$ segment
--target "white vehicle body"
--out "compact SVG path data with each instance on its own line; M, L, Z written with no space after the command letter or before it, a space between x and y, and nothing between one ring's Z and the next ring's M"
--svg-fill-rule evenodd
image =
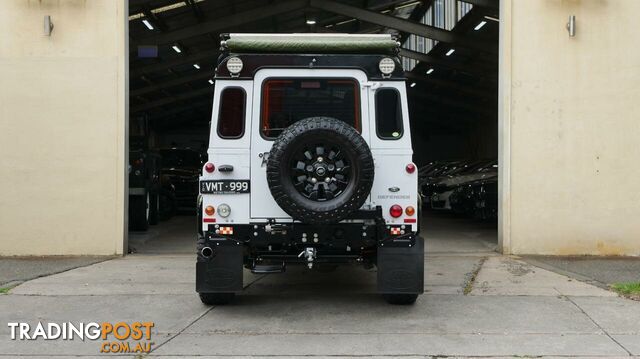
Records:
M360 87L360 107L362 122L362 136L368 144L373 155L375 167L375 174L373 187L364 208L371 208L381 206L386 223L396 225L417 226L416 213L412 216L403 215L394 219L389 213L390 206L398 205L405 209L410 206L417 208L418 197L417 184L417 172L407 173L406 166L412 163L412 149L405 81L384 81L370 82L362 71L347 69L342 70L312 69L266 69L257 71L254 80L217 80L215 86L208 154L208 161L218 167L222 165L233 165L234 171L226 173L218 171L209 173L204 170L200 180L234 179L251 181L250 193L221 195L215 194L202 194L202 210L208 206L216 208L221 204L227 204L231 209L230 215L225 217L215 214L215 224L242 224L265 223L269 220L285 223L295 221L280 208L270 193L267 183L263 158L269 153L274 140L267 140L260 135L260 105L260 90L265 79L276 77L320 78L325 77L356 79ZM386 140L376 137L375 122L375 99L373 95L376 91L383 88L394 88L400 93L404 133L400 139ZM240 138L232 139L221 138L215 130L218 126L221 92L228 87L242 88L246 93L245 116L245 132ZM209 223L203 222L202 227L205 231Z
M399 42L390 35L264 34L229 34L222 37L221 47L224 51L218 60L214 90L208 156L200 177L199 215L196 272L196 290L205 304L224 304L243 289L243 267L259 274L282 273L287 265L306 265L310 270L327 265L354 264L377 268L377 290L391 304L412 304L424 290L424 241L418 231L418 170L413 162L406 83L398 56Z

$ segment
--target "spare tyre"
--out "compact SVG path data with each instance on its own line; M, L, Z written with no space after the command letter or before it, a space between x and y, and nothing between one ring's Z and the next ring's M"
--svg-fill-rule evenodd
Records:
M366 142L354 128L345 122L330 117L312 117L296 122L284 130L275 140L268 157L266 175L270 192L280 207L294 219L311 224L324 224L338 222L363 205L370 193L374 177L374 164L371 152Z

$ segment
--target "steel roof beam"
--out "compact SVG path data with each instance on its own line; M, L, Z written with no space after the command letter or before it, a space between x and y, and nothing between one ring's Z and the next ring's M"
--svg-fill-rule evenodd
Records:
M184 39L232 28L273 16L293 11L304 9L307 5L307 0L290 0L260 7L227 16L224 16L166 33L137 40L138 44L163 44L172 43Z
M420 36L455 45L490 53L497 53L497 47L493 44L482 41L473 41L460 34L417 22L407 20L393 16L383 14L330 0L309 0L309 5L313 8L338 14L351 17L356 19Z
M420 75L409 72L405 72L405 76L411 81L416 81L421 82L435 86L444 88L469 96L478 97L484 99L493 100L497 99L497 89L492 89L480 90L471 86L459 85L454 82L436 79L425 75Z
M496 9L500 8L499 7L499 0L460 0L458 1L463 2L471 4L475 6L486 7Z
M409 58L420 61L422 63L434 65L433 67L440 67L448 69L460 71L479 76L485 76L489 72L485 69L476 68L472 66L461 64L454 63L432 55L401 48L399 54L400 56Z
M218 50L207 50L209 51L197 52L191 55L183 56L170 60L161 62L154 64L143 66L133 68L130 74L132 76L138 76L142 75L146 73L150 73L160 71L169 68L190 63L194 63L203 60L207 59L211 59L216 60L219 54Z

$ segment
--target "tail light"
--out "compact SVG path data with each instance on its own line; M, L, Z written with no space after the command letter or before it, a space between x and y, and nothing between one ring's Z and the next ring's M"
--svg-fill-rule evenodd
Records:
M215 208L212 206L207 206L205 209L205 214L209 216L212 216L215 212Z
M410 174L414 173L416 169L416 166L412 163L410 163L406 165L406 172Z
M401 216L403 212L403 210L401 206L396 204L396 205L391 206L390 211L390 215L395 218L397 218Z
M209 173L210 173L214 172L215 168L214 164L209 162L205 164L205 171Z
M410 206L408 206L407 208L406 206L405 212L407 216L413 216L415 213L415 211L414 207Z

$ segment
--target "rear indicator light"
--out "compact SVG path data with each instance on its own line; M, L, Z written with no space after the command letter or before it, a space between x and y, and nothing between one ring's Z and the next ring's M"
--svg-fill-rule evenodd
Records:
M215 210L213 206L207 206L205 209L205 211L206 215L211 216L215 213Z
M407 173L411 174L415 172L416 168L414 164L412 163L410 163L406 165L406 169Z
M390 209L390 215L395 218L397 218L401 216L403 212L403 210L401 206L399 205L392 205Z
M206 163L205 166L205 168L206 172L210 173L214 172L215 168L214 164L210 163Z
M415 209L413 208L415 207L410 206L406 207L405 211L406 215L411 216L413 216L415 213Z

